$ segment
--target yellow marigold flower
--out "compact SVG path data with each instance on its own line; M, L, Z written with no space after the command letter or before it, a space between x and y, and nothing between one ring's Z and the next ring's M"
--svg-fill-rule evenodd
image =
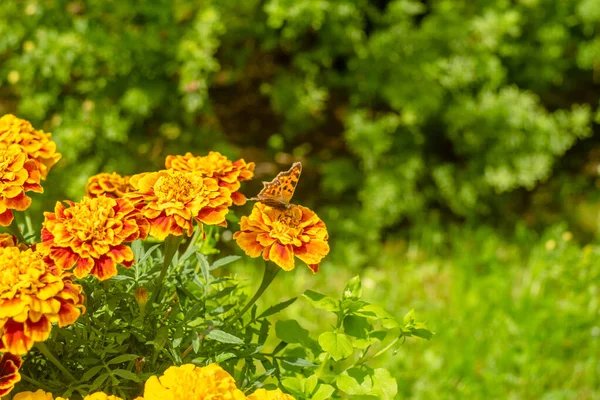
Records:
M40 193L44 191L40 185L40 175L34 160L28 160L27 155L18 145L12 145L6 148L0 147L0 225L7 226L11 224L14 218L12 210L22 211L28 208L31 203L31 198L26 195L25 192L32 191Z
M112 395L108 395L103 392L98 392L91 394L84 397L83 400L123 400L123 399L117 396Z
M328 233L324 222L311 210L303 206L293 205L288 209L283 210L267 206L261 203L255 203L250 216L242 216L240 223L240 231L236 232L233 237L245 253L251 257L258 257L262 253L264 260L271 260L287 272L294 268L294 255L307 264L315 274L318 270L318 264L329 253Z
M27 250L28 246L24 244L19 244L17 238L13 235L6 233L0 233L0 247L18 247L22 250Z
M169 367L160 378L153 376L148 379L145 384L143 400L200 400L211 399L234 400L246 400L245 395L236 386L234 379L224 370L216 364L211 364L205 367L198 367L192 364Z
M13 400L67 400L69 399L64 399L60 397L54 399L52 393L46 392L40 389L35 392L27 391L16 394L13 398Z
M3 353L0 362L0 398L6 395L13 389L14 385L20 381L21 377L19 373L19 370L22 364L22 360L19 356L9 353Z
M50 169L60 160L61 154L56 152L56 143L51 140L51 133L46 133L42 130L35 130L30 122L18 118L11 114L7 114L0 118L0 144L5 146L13 144L18 144L31 160L35 160L42 179L46 178Z
M106 173L100 173L89 178L86 188L86 195L91 198L97 197L101 195L105 195L112 198L118 198L123 197L124 194L133 190L129 182L130 178L129 176L121 176L114 172L112 174Z
M8 247L0 249L0 351L16 354L24 354L29 351L35 342L41 342L47 339L50 333L52 323L57 323L61 327L72 324L85 310L83 303L82 286L72 283L72 273L63 273L45 260L40 252L30 249L22 250L17 247Z
M51 258L57 266L64 270L69 270L74 267L74 273L79 279L91 274L102 280L108 279L117 274L116 264L122 264L128 268L133 264L134 258L132 250L123 243L146 238L149 230L149 224L127 199L115 199L102 196L95 198L86 197L79 203L68 201L69 209L57 201L54 213L44 212L45 219L41 233L42 241L37 247Z
M228 212L232 202L229 190L225 187L219 185L215 179L203 177L199 174L192 172L183 172L171 169L155 172L138 174L131 177L131 185L137 190L126 194L125 198L131 199L144 216L150 223L150 234L159 239L164 239L169 235L180 236L185 233L190 237L193 232L193 220L209 225L226 226L225 216Z
M257 390L246 398L249 400L296 400L290 395L282 392L280 389L270 390L262 389L263 388Z
M166 161L166 168L181 171L199 172L202 176L216 179L219 185L226 187L230 190L232 199L234 204L239 205L245 204L246 200L245 196L238 191L240 188L240 181L249 180L254 176L255 162L246 163L243 158L233 162L217 152L211 152L206 156L194 156L188 152L183 156L179 155L175 156L167 156Z

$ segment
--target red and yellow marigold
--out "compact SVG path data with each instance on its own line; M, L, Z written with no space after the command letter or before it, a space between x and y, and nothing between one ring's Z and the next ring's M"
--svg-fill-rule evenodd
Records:
M136 190L125 195L125 198L131 199L144 216L150 223L150 234L159 239L164 239L169 235L180 236L186 233L189 237L193 232L193 221L195 220L202 224L226 226L225 217L232 203L230 192L226 187L218 185L215 179L203 177L199 174L192 172L184 172L171 169L155 172L138 174L131 177L130 183Z
M205 367L198 367L192 364L169 367L160 378L153 376L148 379L145 384L143 400L197 400L212 399L235 400L245 400L246 396L236 386L234 379L224 370L216 364L211 364Z
M22 211L28 208L31 203L31 198L24 193L30 191L41 193L43 192L40 182L40 173L34 160L29 160L26 153L17 145L12 145L7 147L0 147L0 225L7 226L11 224L14 218L12 210Z
M29 121L20 119L13 115L7 114L0 118L0 148L4 148L11 145L16 144L23 149L29 159L35 161L37 168L41 175L41 179L45 179L49 171L56 163L61 158L61 154L56 152L56 144L51 139L51 133L46 133L42 130L35 130Z
M296 400L290 395L282 392L280 389L270 390L262 389L257 389L257 390L246 398L249 400Z
M50 333L52 323L57 323L61 327L71 325L84 312L82 288L72 282L72 274L62 272L47 262L40 252L30 249L22 250L17 247L0 248L0 351L15 354L26 354L36 342L41 342L47 339Z
M234 234L234 238L239 246L251 257L257 257L262 254L265 260L271 260L287 272L294 268L294 255L304 262L315 274L318 270L318 265L329 252L328 233L324 222L311 210L303 206L293 205L288 209L279 209L270 207L260 203L255 203L250 216L242 216L240 223L240 230Z
M36 247L44 252L58 267L64 270L74 269L75 276L81 278L91 274L103 281L117 274L116 264L121 264L128 268L134 263L134 257L132 249L123 243L146 238L149 230L149 225L128 199L115 199L104 196L94 198L85 197L79 204L67 200L68 208L58 201L53 213L48 212L44 213L45 218L41 235L43 241Z
M195 156L188 152L183 156L179 155L175 156L171 155L166 157L166 168L181 171L199 172L202 176L216 179L219 185L229 188L234 205L243 205L246 201L245 196L239 192L241 181L252 179L254 175L255 163L246 163L243 158L233 162L218 152L211 152L206 156Z
M22 250L27 250L28 246L24 244L20 244L15 236L7 233L0 233L0 247L18 247Z
M0 362L0 398L6 395L13 389L14 385L20 381L21 377L19 371L22 364L22 359L18 356L7 352L2 355Z
M86 188L86 195L91 198L94 198L105 194L107 197L118 198L123 197L124 194L129 192L133 189L129 183L130 177L128 176L121 176L114 172L112 174L106 173L100 173L89 178Z

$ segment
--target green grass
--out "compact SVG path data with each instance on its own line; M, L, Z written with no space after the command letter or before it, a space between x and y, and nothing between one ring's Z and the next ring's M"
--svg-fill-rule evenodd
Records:
M363 299L381 305L399 317L414 307L419 320L425 320L436 334L431 341L408 340L397 353L376 361L374 365L383 363L399 381L399 398L424 399L600 399L600 247L592 245L581 247L572 240L564 227L557 227L541 237L518 229L513 237L502 239L492 231L483 228L475 231L457 229L442 235L436 234L408 242L389 243L373 265L360 273L363 279ZM300 267L291 273L281 274L269 289L262 304L271 304L311 289L338 297L347 279L357 273L325 262L316 277ZM301 299L278 317L284 319L296 319L314 334L329 322L320 318Z

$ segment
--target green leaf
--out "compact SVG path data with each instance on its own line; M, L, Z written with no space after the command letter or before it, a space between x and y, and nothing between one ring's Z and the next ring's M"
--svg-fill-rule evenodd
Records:
M225 353L223 353L216 356L215 359L215 363L220 363L232 358L236 357L236 354L229 352Z
M203 275L204 279L207 284L210 282L210 269L206 256L200 253L196 253L196 256Z
M136 374L126 370L122 369L115 369L111 371L114 375L115 375L119 376L125 379L136 382L140 382L142 380Z
M384 400L392 400L395 398L398 391L398 386L396 381L391 375L389 371L383 368L378 368L374 370L372 375L373 385L372 394L376 395L379 399Z
M230 255L232 256L227 256L217 260L210 266L210 271L216 270L216 269L231 263L241 258L240 256L234 255Z
M309 290L304 292L303 296L309 300L313 307L322 310L335 312L340 310L339 302L330 297L324 295L320 293Z
M292 357L284 357L281 359L283 363L288 364L295 366L302 367L314 367L318 365L309 361L302 358Z
M297 300L297 296L293 298L289 299L280 303L270 307L258 316L258 318L264 318L266 317L274 314L281 311L286 308Z
M99 388L110 375L108 372L105 372L97 377L92 383L89 389L90 391L91 392L92 392Z
M368 333L371 329L371 325L366 318L352 315L349 315L344 318L343 322L344 332L354 337L363 339L367 337Z
M356 300L360 299L362 293L360 277L358 276L353 277L346 286L343 292L343 299L347 299Z
M366 372L357 368L352 368L336 376L336 384L339 389L340 390L350 395L363 395L370 394L373 384L372 377Z
M304 380L302 380L296 377L290 377L283 379L281 382L284 388L285 388L289 391L297 395L303 395L304 393Z
M277 321L275 328L277 337L283 341L287 343L297 343L305 345L310 341L309 332L305 329L300 326L297 321L293 320L286 320L282 321Z
M104 368L104 365L97 365L88 369L82 376L80 380L82 382L89 382L91 378L95 376L98 372Z
M311 396L311 400L324 400L329 399L334 392L335 392L335 388L333 386L326 384L321 384L318 388L316 392Z
M306 379L304 387L304 393L305 395L309 395L313 393L318 383L318 377L315 375L311 375Z
M222 343L237 344L244 344L244 341L238 337L228 333L220 330L214 329L207 332L206 337L217 341Z
M354 350L352 343L350 339L347 335L331 332L325 332L319 336L318 342L321 346L323 350L329 353L335 361L346 358L352 354Z
M108 365L126 362L139 358L139 356L134 354L124 354L113 358L106 363Z

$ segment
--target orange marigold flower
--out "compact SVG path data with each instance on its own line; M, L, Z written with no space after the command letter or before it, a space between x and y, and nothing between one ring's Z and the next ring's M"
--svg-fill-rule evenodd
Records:
M202 176L216 179L220 186L226 187L230 190L232 199L234 204L239 205L245 204L246 200L245 196L238 191L240 188L240 181L249 180L254 176L255 162L246 163L243 158L233 162L218 152L211 152L206 156L194 156L188 152L183 156L179 155L175 156L169 155L166 159L166 168L181 171L199 172Z
M270 390L262 389L263 388L257 390L246 398L249 400L296 400L290 395L282 392L280 389Z
M129 182L130 178L129 176L121 176L114 172L112 174L106 173L100 173L89 178L86 188L86 196L93 198L102 195L106 195L107 197L118 198L123 197L124 194L133 190Z
M170 169L156 172L144 173L132 176L130 182L137 191L126 194L125 198L131 199L144 216L150 223L150 234L159 239L164 239L169 235L180 236L184 233L191 237L193 230L193 220L209 225L226 226L225 216L228 212L232 202L229 190L225 187L219 185L215 179L203 177L199 174L192 172L183 172Z
M240 223L240 231L236 232L233 237L245 253L251 257L257 257L262 253L264 259L272 261L288 272L294 268L294 255L307 264L315 274L318 270L318 264L329 253L328 233L324 222L311 210L303 206L293 205L288 209L282 210L270 207L260 203L255 203L250 216L242 216Z
M43 192L40 182L40 175L34 160L28 160L27 155L18 145L12 145L6 148L0 147L0 225L7 226L11 224L14 218L12 210L22 211L28 208L31 203L31 198L25 194L26 191Z
M0 247L18 247L22 250L26 250L28 247L27 245L18 243L18 239L13 235L6 233L0 233Z
M15 144L19 145L31 160L35 160L42 179L46 178L50 169L60 160L61 154L56 152L56 143L51 140L51 133L46 133L42 130L35 130L29 121L20 119L13 115L7 114L0 118L0 143L4 146Z
M144 400L193 400L216 399L239 400L246 399L245 395L236 386L234 379L224 370L216 364L211 364L205 367L198 367L192 364L169 367L160 378L153 376L146 381L144 391Z
M22 361L20 357L16 355L7 352L7 353L2 354L2 358L0 360L0 398L6 395L13 389L14 385L20 381L21 377L19 373L19 370L22 364Z
M72 283L72 274L60 272L45 260L40 252L30 249L22 250L17 247L0 248L0 351L16 354L24 354L29 351L35 342L41 342L47 339L50 333L52 323L57 323L61 327L72 324L85 310L83 303L82 286Z
M52 393L46 392L40 389L35 392L27 391L16 394L13 398L13 400L68 400L61 397L54 398Z
M127 199L115 199L104 196L94 198L85 197L79 204L67 200L68 209L61 203L57 201L54 213L44 212L45 219L41 233L42 242L36 247L49 256L57 266L64 270L69 270L75 266L74 273L79 279L91 274L102 280L108 279L117 274L116 264L122 264L128 268L134 263L134 256L132 250L123 243L146 238L149 230L149 224Z

